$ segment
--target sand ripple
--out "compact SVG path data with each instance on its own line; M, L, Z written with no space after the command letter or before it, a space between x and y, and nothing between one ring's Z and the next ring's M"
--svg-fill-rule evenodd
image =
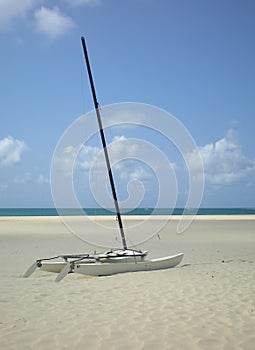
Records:
M254 226L244 225L241 236L236 230L240 228L235 222L231 227L213 222L207 226L206 236L199 235L199 225L189 231L189 235L176 237L168 236L161 232L161 242L156 242L155 247L165 240L164 249L171 249L173 253L184 249L185 257L182 265L177 268L161 271L133 273L97 278L69 275L59 284L54 283L55 275L37 270L29 279L23 279L21 275L32 261L36 250L39 256L44 256L49 251L63 250L67 247L77 252L80 244L73 236L65 233L59 246L57 237L52 234L50 248L48 244L49 237L19 234L2 235L0 262L2 267L0 305L0 339L1 347L6 350L16 349L73 349L128 349L196 349L253 350L255 342L255 301L254 297L255 283L255 242L253 230ZM153 254L162 254L163 248L158 248ZM26 231L23 225L20 230Z

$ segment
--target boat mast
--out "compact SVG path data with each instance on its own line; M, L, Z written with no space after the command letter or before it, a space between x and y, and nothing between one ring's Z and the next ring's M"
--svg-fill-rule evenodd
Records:
M114 180L111 168L108 151L104 133L102 123L100 112L99 104L97 100L95 88L93 80L93 78L90 66L88 54L84 37L81 37L82 45L84 53L85 60L88 74L92 93L94 105L97 117L101 139L103 147L106 162L108 174L110 182L112 194L114 202L120 233L122 241L123 248L127 250L127 246L124 231L123 225L120 212Z

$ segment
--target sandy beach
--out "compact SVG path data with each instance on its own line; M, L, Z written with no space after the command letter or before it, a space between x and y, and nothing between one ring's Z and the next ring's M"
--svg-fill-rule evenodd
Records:
M73 235L58 217L0 217L0 228L1 250L0 254L1 268L0 325L1 329L0 340L1 348L6 350L17 349L105 349L196 349L253 350L255 342L255 324L255 216L201 216L196 218L188 229L182 234L176 234L178 217L168 221L159 234L142 245L142 249L149 249L149 257L158 257L183 252L184 259L178 267L166 270L122 274L106 277L88 277L70 273L60 284L53 281L57 275L37 270L27 280L21 277L33 261L38 258L54 256L60 254L93 252L97 247L90 246ZM139 217L124 217L125 226L143 219ZM152 217L143 227L154 224L156 220L164 220L164 218ZM106 225L112 222L110 217L95 219ZM86 230L93 230L94 223L88 219Z

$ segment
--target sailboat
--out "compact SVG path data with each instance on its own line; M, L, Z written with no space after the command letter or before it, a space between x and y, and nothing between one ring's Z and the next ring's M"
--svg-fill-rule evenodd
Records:
M94 104L95 111L98 123L99 131L103 148L106 164L116 215L117 222L119 227L120 236L122 244L122 248L110 250L104 253L92 254L58 255L50 258L38 259L30 266L23 276L28 277L38 268L45 271L59 273L54 281L58 282L62 280L67 274L72 272L85 275L96 276L104 276L127 272L144 271L156 270L172 268L178 265L183 258L184 253L179 253L175 255L152 259L147 258L148 251L137 250L128 248L118 201L117 194L105 137L101 118L99 104L97 99L96 92L91 69L85 40L82 36L81 41L89 80Z

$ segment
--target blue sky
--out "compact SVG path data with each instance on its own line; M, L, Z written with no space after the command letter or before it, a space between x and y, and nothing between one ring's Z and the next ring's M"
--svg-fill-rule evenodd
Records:
M53 207L50 185L50 168L55 147L65 130L80 116L93 108L80 41L81 34L86 38L100 106L128 102L146 103L163 109L175 116L189 131L199 148L204 162L205 184L202 207L254 207L255 189L255 92L254 88L255 78L255 3L251 0L203 0L64 0L60 1L46 0L0 0L0 40L1 44L0 85L0 207ZM139 128L131 130L114 130L107 133L108 141L132 138L132 133L137 137L156 144L167 157L173 166L178 184L177 206L185 206L188 188L187 171L179 154L162 139ZM144 183L145 197L141 204L145 206L154 206L157 189L157 176L149 173L148 166L133 161L126 169L132 169L125 173L122 166L115 169L119 195L125 201L126 183L135 179ZM95 202L88 190L89 166L100 148L99 140L95 138L81 151L74 182L79 197L86 198L83 205L94 206Z

